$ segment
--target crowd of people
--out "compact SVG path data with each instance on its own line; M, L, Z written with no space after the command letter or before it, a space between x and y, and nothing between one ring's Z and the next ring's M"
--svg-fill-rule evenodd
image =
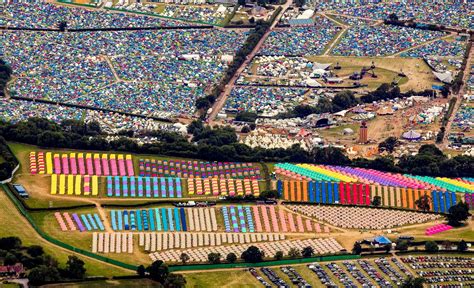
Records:
M58 28L59 23L66 21L69 29L111 28L164 27L184 26L186 23L163 18L140 15L135 15L127 13L113 12L107 10L90 8L88 9L80 7L71 7L42 2L29 2L19 3L16 1L7 4L4 10L3 17L0 16L0 23L11 27L34 28Z
M245 87L236 87L232 90L224 108L229 111L245 111L259 113L265 115L275 115L280 112L284 112L289 108L302 101L307 90L303 89L280 88L274 87L256 87L249 86Z
M458 3L461 1L445 1L441 2L437 1L408 1L411 3L401 2L384 2L377 5L372 5L353 7L337 11L340 13L347 15L373 19L387 19L393 13L397 15L399 19L414 19L419 22L435 24L439 24L450 27L454 27L470 29L474 29L474 14L472 14L472 3Z
M424 45L414 49L404 52L399 56L406 57L423 58L432 56L451 57L460 58L458 57L463 57L466 49L466 42L458 41L450 41L442 39L430 43L429 45Z
M336 35L340 29L334 22L324 17L320 17L316 19L316 24L313 26L282 28L274 29L267 38L262 48L259 52L260 55L299 55L303 56L310 55L319 55L323 53L326 47Z
M47 32L7 32L0 35L1 43L10 43L2 48L3 59L10 64L17 78L10 87L10 93L15 96L63 102L123 112L157 116L164 111L180 114L190 114L194 112L194 100L205 95L206 89L217 83L227 68L227 64L221 61L221 55L233 55L245 41L246 33L213 29L203 30L191 29L185 30L140 31L102 31L69 33Z
M333 55L350 56L386 56L397 53L404 50L445 35L443 32L423 30L389 25L375 26L369 26L364 25L360 26L354 26L349 29L346 34L342 37L340 42L332 51Z

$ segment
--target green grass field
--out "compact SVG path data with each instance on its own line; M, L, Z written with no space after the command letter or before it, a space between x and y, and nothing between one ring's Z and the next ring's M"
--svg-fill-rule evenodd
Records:
M261 285L256 278L255 278L246 270L229 270L227 271L215 271L209 272L187 273L182 274L185 276L187 282L186 287L200 287L204 288L211 287L224 287L228 288L247 287L258 287Z
M131 279L127 280L116 280L94 281L90 281L82 283L67 283L55 284L45 285L41 287L54 288L61 288L65 287L70 288L91 288L114 287L156 287L159 285L155 282L150 280L144 279Z
M69 255L76 255L86 262L87 275L92 276L103 276L108 277L134 274L134 272L91 259L86 257L61 248L48 242L40 237L18 211L3 190L0 193L0 224L0 237L4 237L15 236L20 238L25 246L34 245L40 245L44 247L45 252L58 259L60 264L64 265Z

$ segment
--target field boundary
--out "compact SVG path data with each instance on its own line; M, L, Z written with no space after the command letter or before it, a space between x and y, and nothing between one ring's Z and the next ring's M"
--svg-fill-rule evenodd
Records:
M255 263L232 263L210 264L181 265L169 266L170 272L191 271L196 270L211 270L220 269L243 268L260 267L286 265L291 265L308 263L317 262L336 261L347 260L354 260L362 258L360 255L346 254L342 255L334 255L322 256L307 258L289 259L274 261L267 261Z
M45 240L53 244L76 253L78 253L96 260L108 263L125 269L130 270L136 271L137 267L136 265L132 265L93 253L73 246L62 242L50 236L44 232L39 228L31 217L29 213L22 204L13 194L9 187L1 183L1 186L7 195L16 207L19 212L27 219L29 223L36 232Z

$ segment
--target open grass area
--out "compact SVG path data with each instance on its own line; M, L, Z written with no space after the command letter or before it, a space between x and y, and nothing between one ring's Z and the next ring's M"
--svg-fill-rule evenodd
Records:
M210 287L224 287L228 288L235 287L257 287L261 286L257 279L250 274L247 270L228 270L224 271L201 272L197 273L182 273L185 277L187 282L186 287L201 287L205 288Z
M308 56L307 59L321 63L331 63L334 65L338 62L343 69L337 71L338 76L342 77L350 75L354 72L360 72L361 68L365 67L369 68L374 60L375 67L375 73L378 78L372 78L370 74L360 81L362 84L366 84L369 86L362 89L370 91L384 83L391 83L395 78L399 79L398 74L402 70L408 77L399 81L399 85L402 92L413 90L418 91L426 89L430 89L432 84L437 83L434 78L430 69L425 62L421 59L393 58L371 57L345 57L331 56L327 57L321 56Z
M88 251L92 251L92 232L69 231L65 232L61 231L56 219L55 219L53 211L45 211L43 212L33 212L31 215L40 228L49 235L63 242ZM139 265L141 264L146 265L150 263L150 259L147 254L139 249L137 240L134 243L134 254L120 253L119 254L113 253L104 254L106 257L118 260L119 261L135 265ZM82 209L74 209L62 210L62 212L77 213L81 214L88 213L97 213L97 209L80 208ZM102 219L103 221L109 221L108 217L109 213L107 211L107 219Z
M91 288L114 287L157 287L158 285L157 283L151 280L145 279L130 279L126 280L115 280L95 281L91 281L80 283L67 283L55 284L45 285L41 287L54 288L64 287L71 288Z
M15 236L20 238L24 246L35 245L40 245L44 248L45 252L56 258L59 261L60 265L64 265L69 255L75 255L83 259L86 264L87 275L92 276L103 276L108 277L134 274L134 272L101 262L61 248L48 242L39 236L22 215L21 215L2 189L0 192L0 224L0 237L4 237Z

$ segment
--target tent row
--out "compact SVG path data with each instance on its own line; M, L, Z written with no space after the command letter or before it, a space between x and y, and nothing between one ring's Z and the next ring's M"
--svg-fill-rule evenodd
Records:
M316 255L329 254L334 254L339 252L344 249L334 238L323 238L321 239L287 240L270 242L270 241L248 244L238 244L204 247L184 250L176 249L151 253L149 255L152 261L161 260L167 263L180 262L180 256L184 251L190 258L190 262L208 262L208 253L219 253L222 261L229 253L233 253L239 257L249 246L255 246L262 250L267 257L273 257L277 251L282 251L286 256L292 247L300 251L304 248L309 246L313 248Z
M43 152L39 152L37 156L36 153L37 152L30 152L29 156L30 166L30 173L34 175L35 174L45 174L45 167L44 154Z
M285 236L282 234L269 234L257 233L253 234L231 233L181 233L139 233L139 246L142 247L145 251L152 252L173 249L185 249L208 246L218 246L226 244L241 244L284 240Z
M79 175L51 174L51 180L50 193L53 195L59 194L60 195L75 195L77 196L82 195L87 196L91 195L93 196L97 196L99 192L99 187L98 183L99 181L98 176Z
M216 212L215 208L205 208L199 207L201 208L191 208L186 211L188 222L187 220L188 226L188 231L197 231L197 232L201 231L214 232L218 230L217 223Z
M133 253L133 233L102 233L94 232L92 238L92 253Z
M406 174L405 176L420 181L433 185L441 189L458 192L465 193L474 193L474 185L457 180L444 177L436 177L436 178L428 176L418 176Z
M106 185L107 197L125 197L168 198L182 198L182 180L179 178L166 177L168 178L147 177L109 176L106 178L107 183Z
M288 205L287 207L292 210L338 227L352 229L363 229L370 230L389 229L405 225L419 224L439 219L440 215L429 213L424 213L412 211L406 211L400 210L363 207L357 206L358 207L315 205Z
M227 196L239 196L250 195L259 196L260 192L258 180L242 179L231 179L209 178L190 178L187 180L188 188L188 195L207 195L220 196L218 195Z
M30 152L30 167L42 167L38 172L49 174L83 175L110 176L135 176L132 157L131 155L116 154L68 153L63 153L39 152L37 153L38 157L33 157L36 152ZM46 162L44 166L44 157Z
M170 177L168 176L184 178L210 178L214 177L221 178L243 178L260 179L260 174L259 167L251 163L227 162L210 162L196 161L174 160L139 159L139 170L140 176L157 177Z
M127 230L136 231L188 231L186 218L184 208L154 208L156 209L118 210L114 210L110 211L110 216L112 228L115 231Z
M456 194L453 192L431 191L423 189L402 188L398 187L354 183L317 181L279 181L277 183L277 189L284 200L295 202L303 202L327 204L340 204L370 206L375 196L380 197L381 206L411 209L417 209L416 201L426 194L430 199L430 206L434 212L446 213L452 205L456 204Z
M97 213L91 214L92 213L85 214L81 214L73 213L72 216L68 213L55 212L54 215L57 221L61 231L75 231L79 230L80 232L89 231L99 230L104 231L104 226L102 221Z
M260 206L252 206L252 211L254 219L256 232L271 232L296 233L294 232L303 233L307 232L312 233L330 233L330 230L328 226L321 225L320 223L314 222L309 219L303 219L301 215L288 212L282 209L276 211L275 206L268 206L262 205Z
M307 232L320 233L329 233L330 231L329 227L323 226L308 219L304 219L301 215L288 212L282 209L277 211L274 206L223 206L221 209L224 220L225 232L236 232L250 233L259 232L292 233L303 233Z

